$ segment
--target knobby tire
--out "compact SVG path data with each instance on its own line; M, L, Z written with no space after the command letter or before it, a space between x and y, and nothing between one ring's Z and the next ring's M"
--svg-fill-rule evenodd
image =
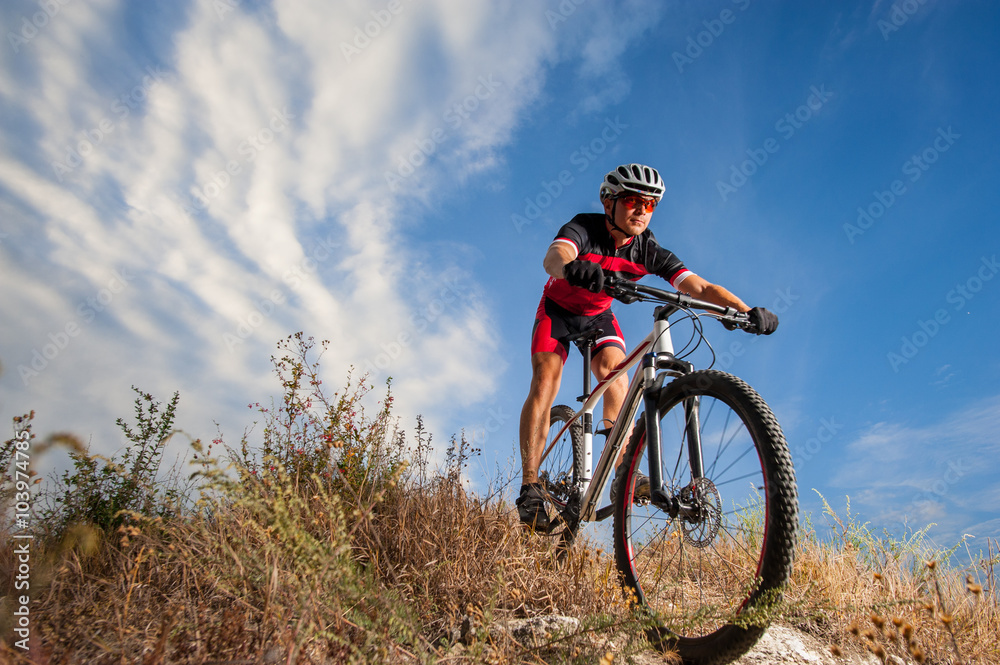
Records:
M797 492L791 458L781 429L766 402L743 380L721 371L703 370L680 377L662 388L658 399L663 475L667 493L682 498L699 507L694 517L675 517L648 501L633 501L633 487L640 472L649 476L645 418L641 416L632 436L615 487L614 542L616 562L625 592L648 621L647 636L656 648L677 650L686 664L719 665L734 661L755 645L770 621L770 609L778 600L791 572L797 522ZM684 409L685 400L698 397L704 480L692 481Z

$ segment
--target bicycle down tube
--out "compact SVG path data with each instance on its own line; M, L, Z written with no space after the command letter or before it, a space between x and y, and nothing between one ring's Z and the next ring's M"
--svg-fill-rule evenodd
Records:
M654 329L632 353L628 356L594 388L573 418L563 426L556 438L557 441L572 424L588 413L593 413L597 404L610 384L649 355L651 361L643 363L643 368L635 373L630 381L627 393L619 413L606 440L604 448L595 469L593 465L593 433L584 431L584 473L582 481L582 494L579 518L581 522L595 521L598 500L614 468L614 464L623 446L639 407L644 387L651 385L655 377L656 367L655 358L662 354L673 355L673 346L666 317L658 318L654 324ZM551 451L551 447L543 452L543 460Z

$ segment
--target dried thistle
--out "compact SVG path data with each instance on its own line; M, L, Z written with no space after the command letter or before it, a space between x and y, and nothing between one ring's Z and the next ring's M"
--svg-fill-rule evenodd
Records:
M870 619L875 627L880 631L883 631L885 624L885 619L878 615L874 613L870 615Z

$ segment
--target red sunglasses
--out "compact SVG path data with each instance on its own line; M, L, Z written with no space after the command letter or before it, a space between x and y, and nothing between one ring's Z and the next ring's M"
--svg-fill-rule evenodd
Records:
M628 194L618 197L618 200L622 202L626 207L633 209L639 208L641 206L644 212L653 212L657 204L656 199L642 196L637 194Z

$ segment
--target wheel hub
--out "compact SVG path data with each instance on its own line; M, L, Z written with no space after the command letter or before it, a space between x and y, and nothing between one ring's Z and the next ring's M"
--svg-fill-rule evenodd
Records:
M681 490L681 501L685 504L695 507L692 515L681 520L681 526L686 542L693 547L704 548L711 544L715 538L721 526L722 506L721 498L717 489L712 481L706 478L698 478L689 485Z

